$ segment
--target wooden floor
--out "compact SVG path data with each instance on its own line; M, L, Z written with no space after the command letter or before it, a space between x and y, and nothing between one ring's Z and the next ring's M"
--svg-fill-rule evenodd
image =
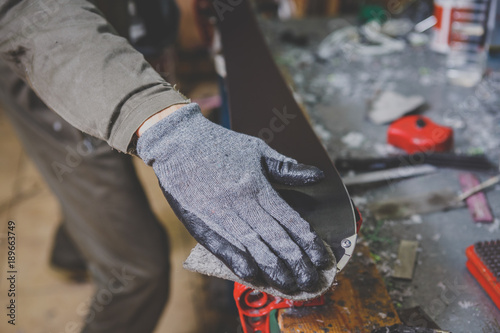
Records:
M82 303L86 304L93 291L92 283L75 284L64 280L49 268L48 259L54 233L61 217L57 202L24 152L1 108L0 110L0 132L2 136L0 143L0 303L0 333L51 333L74 332L70 327L75 323L80 323L82 319L77 310ZM210 282L198 275L182 269L182 262L188 255L195 242L175 216L164 199L151 168L145 166L142 161L136 160L137 169L153 208L157 215L165 225L170 235L172 254L172 273L171 298L155 332L174 333L189 333L215 331L209 328L217 326L218 316L214 307L208 305L207 286ZM17 310L16 327L7 324L5 305L7 301L7 249L6 245L7 225L9 219L15 220L16 224L18 273L17 278Z

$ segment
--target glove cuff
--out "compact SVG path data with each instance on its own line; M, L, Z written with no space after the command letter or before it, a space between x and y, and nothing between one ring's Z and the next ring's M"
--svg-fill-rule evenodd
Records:
M182 140L181 138L188 134L189 128L198 122L199 125L194 125L196 127L201 126L203 122L208 121L201 113L199 105L195 103L190 103L174 112L158 122L144 132L137 141L137 154L147 165L152 165L157 158L165 155L166 145L174 141L173 138L177 138Z

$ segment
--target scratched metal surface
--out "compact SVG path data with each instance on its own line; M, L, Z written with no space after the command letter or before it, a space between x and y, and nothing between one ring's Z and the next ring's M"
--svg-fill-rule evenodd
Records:
M456 152L483 151L498 164L500 152L500 72L493 72L477 88L464 88L451 86L446 83L444 64L445 58L423 47L413 48L409 46L402 53L366 58L344 51L325 62L317 61L313 52L328 33L348 24L348 20L309 19L300 21L281 22L265 20L259 21L277 61L289 76L298 97L305 105L315 129L333 159L338 156L368 157L379 156L393 152L385 143L387 126L372 125L366 118L370 98L379 90L393 90L405 95L420 94L428 101L423 114L439 123L454 127ZM403 221L375 221L365 208L367 202L403 195L410 195L445 188L459 190L458 170L442 169L437 173L422 177L376 186L351 189L351 193L364 215L363 240L369 243L381 273L385 275L389 291L398 306L407 308L419 305L444 329L456 332L500 332L500 313L466 269L465 247L478 241L500 238L500 186L488 191L487 197L497 222L492 225L474 225L467 208L419 216ZM420 240L420 250L413 280L408 282L390 278L400 239ZM308 47L300 47L282 42L279 37L285 30L305 35L310 39ZM484 180L493 174L475 172L480 179ZM425 326L425 321L416 315L414 322ZM359 143L344 138L351 132L351 138L361 139ZM498 69L499 59L489 65Z

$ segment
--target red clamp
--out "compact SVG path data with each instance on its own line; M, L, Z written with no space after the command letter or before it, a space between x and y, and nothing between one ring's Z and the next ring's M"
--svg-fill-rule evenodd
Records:
M316 306L325 304L324 295L309 301L294 301L274 296L254 290L239 283L235 282L233 295L238 309L241 323L244 333L253 333L257 332L264 333L270 333L270 314L271 310L295 307Z

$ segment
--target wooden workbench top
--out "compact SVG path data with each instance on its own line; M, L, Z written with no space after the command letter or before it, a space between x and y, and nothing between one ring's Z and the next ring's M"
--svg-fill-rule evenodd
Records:
M370 256L369 248L359 243L352 259L343 271L338 276L338 285L326 294L326 304L319 307L285 309L278 311L278 323L282 333L305 333L322 332L335 333L339 332L368 333L375 328L401 323L399 319L382 278Z

